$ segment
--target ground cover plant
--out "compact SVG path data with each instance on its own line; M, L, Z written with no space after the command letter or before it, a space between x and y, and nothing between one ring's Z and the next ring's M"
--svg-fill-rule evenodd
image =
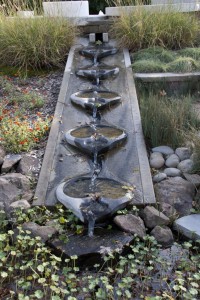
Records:
M184 47L192 47L199 43L199 20L196 15L191 15L174 11L170 8L169 11L154 11L156 12L147 11L142 5L138 5L134 11L121 11L120 17L114 21L114 24L112 30L114 36L122 47L126 47L132 51L134 51L145 48L157 46L161 46L170 49L180 49ZM117 2L123 2L122 0Z
M141 72L145 73L154 72L174 72L178 73L185 72L196 72L200 71L200 47L192 48L187 48L176 51L167 50L162 47L151 47L149 48L143 49L139 51L132 54L132 60L133 62L132 67L134 72Z
M44 98L40 94L30 90L25 87L21 87L16 89L16 85L12 82L12 78L7 76L0 76L0 89L1 93L0 98L0 144L4 147L6 151L10 151L12 153L19 153L24 151L28 151L32 148L47 135L50 126L51 120L50 116L44 116L37 110L43 107L44 103Z
M1 295L6 299L18 299L22 300L41 299L45 300L49 299L56 300L66 299L70 300L81 299L101 299L105 300L110 299L144 299L148 300L181 299L190 299L194 300L199 298L200 271L198 247L200 240L195 243L187 242L183 243L183 248L176 243L177 251L183 253L176 262L176 253L170 261L159 255L160 250L159 246L153 237L147 236L141 241L136 235L127 255L122 255L118 249L116 253L112 253L107 249L102 249L102 263L94 265L91 269L82 268L78 264L77 256L68 257L56 255L50 247L42 242L41 238L32 236L30 231L23 230L22 223L31 221L36 222L40 225L44 225L48 222L53 220L55 226L58 230L60 237L67 239L66 233L82 234L83 226L79 224L78 219L71 214L67 209L59 205L55 209L53 213L44 207L38 207L32 208L26 211L17 210L13 219L9 221L1 210L0 215L0 281L1 285L0 287Z

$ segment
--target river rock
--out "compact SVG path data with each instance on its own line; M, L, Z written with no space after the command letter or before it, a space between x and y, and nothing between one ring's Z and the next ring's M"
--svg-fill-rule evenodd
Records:
M6 154L3 148L0 146L0 167L2 165Z
M1 170L2 173L6 173L10 171L16 164L17 163L20 161L21 157L21 155L17 154L9 154L4 157L4 160Z
M152 152L159 152L166 156L170 155L174 153L174 151L171 147L167 146L157 146L159 147L154 147L152 150Z
M168 217L163 214L162 212L158 211L155 207L151 206L146 206L141 212L141 216L144 221L145 225L149 228L153 228L157 225L168 225L170 221Z
M165 173L159 173L153 176L153 182L156 183L160 182L168 177L167 176Z
M191 182L196 188L200 187L200 175L196 174L192 174L184 173L183 174L187 181Z
M22 229L30 231L33 236L36 237L38 236L41 237L42 241L45 242L49 240L52 236L53 235L57 233L57 229L55 227L47 226L41 226L37 224L34 222L27 222L22 225Z
M159 169L163 167L165 162L165 161L162 154L158 152L154 152L156 153L151 153L150 158L150 165L152 168Z
M192 160L191 159L187 159L185 160L184 160L179 163L177 167L181 172L186 173L191 173L193 169L194 164Z
M181 148L177 148L175 151L175 153L180 159L180 161L182 161L190 158L191 154L192 154L190 149L186 147L179 147Z
M38 174L40 169L40 160L36 157L34 157L28 154L24 154L26 155L23 155L19 163L17 168L17 172L18 172L25 175L32 175L34 176Z
M174 177L181 176L181 174L182 174L180 170L176 168L166 168L164 171L165 174L169 177Z
M180 161L179 157L175 154L171 154L167 159L165 162L165 165L170 168L176 168Z
M186 237L190 239L195 240L200 239L200 214L191 214L193 215L185 216L183 217L178 219L175 221L173 226L175 230L179 231L181 233Z
M11 174L7 174L0 177L0 202L5 204L9 208L10 204L23 198L23 199L30 200L33 194L32 193L29 179L25 176L19 173L9 173Z
M115 217L114 219L114 223L118 226L124 231L132 234L136 234L141 238L143 238L146 234L146 232L143 220L141 218L131 214L126 214L128 215L120 215Z
M174 207L179 215L180 216L182 216L190 214L190 211L192 207L192 204L193 198L195 194L195 189L194 185L180 177L172 177L174 178L169 178L159 183L155 184L154 189L155 187L156 200L157 198L157 200L161 207L163 203L167 203Z
M153 235L159 244L160 244L165 247L168 247L172 245L174 241L173 235L171 229L169 227L165 226L157 226L151 231L151 235Z

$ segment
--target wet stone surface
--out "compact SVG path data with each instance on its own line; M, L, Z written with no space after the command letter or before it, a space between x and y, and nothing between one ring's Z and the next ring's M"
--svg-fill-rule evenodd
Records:
M77 255L81 259L87 261L87 260L92 262L101 260L101 257L111 252L116 251L122 252L125 247L129 245L134 238L133 235L116 230L96 229L93 237L89 237L85 234L86 235L78 235L70 236L67 242L60 241L59 239L55 239L51 241L51 245L55 248L58 253L63 254L69 257L73 255Z

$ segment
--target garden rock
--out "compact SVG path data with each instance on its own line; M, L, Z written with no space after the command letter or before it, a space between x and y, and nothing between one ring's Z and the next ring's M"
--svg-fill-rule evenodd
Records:
M11 174L7 174L0 177L0 202L5 204L7 208L8 206L9 208L10 204L23 198L23 199L30 200L32 196L31 188L30 187L30 183L29 179L25 176L19 173L9 173Z
M10 171L16 164L17 163L20 161L21 157L21 155L17 154L9 154L11 155L6 155L4 158L4 160L1 170L2 173L6 173Z
M196 174L192 174L184 173L183 174L187 181L191 182L197 189L200 185L200 175Z
M185 216L176 220L173 225L174 229L178 231L188 238L194 240L200 239L200 214L192 214L194 215Z
M0 166L3 164L4 158L6 154L3 148L1 146L0 149Z
M159 244L160 244L165 247L168 247L172 245L174 241L173 235L171 229L169 227L165 226L157 226L151 231L151 235L153 235Z
M164 171L165 174L169 177L174 177L181 176L181 174L182 174L180 170L176 168L166 168Z
M166 166L170 168L176 168L180 161L179 157L175 154L171 154L173 155L170 155L167 159L165 163Z
M11 209L15 209L20 208L25 210L30 208L31 206L27 200L19 200L17 201L16 201L10 204L9 208Z
M31 156L32 155L26 154L24 155L23 155L19 163L17 168L17 172L18 172L25 175L30 175L34 176L38 174L40 169L40 162L39 158Z
M191 150L189 148L185 147L179 147L181 148L177 148L175 151L175 154L179 157L181 161L185 160L190 158L191 154Z
M169 178L161 182L154 185L155 190L156 198L162 209L162 207L163 203L167 203L174 207L179 215L180 216L182 216L190 214L190 211L192 207L192 204L193 198L195 194L195 189L194 185L180 177L172 177L174 178Z
M129 233L136 234L141 238L143 238L146 234L144 223L142 219L141 218L131 214L126 214L128 215L120 215L115 217L114 219L114 223L118 226L124 231Z
M163 167L165 162L165 161L161 153L157 152L153 153L151 153L150 158L150 165L152 168L159 169Z
M160 206L160 208L163 214L170 218L170 220L175 218L177 216L177 212L175 208L171 205L167 203L161 203Z
M182 172L185 173L190 173L193 169L194 164L192 160L191 159L187 159L182 161L178 164L177 168Z
M159 173L153 176L153 182L156 183L160 182L168 177L167 176L165 173Z
M42 241L45 242L49 240L52 236L53 235L57 233L57 229L55 227L47 226L41 226L33 222L27 222L22 225L22 229L25 230L29 230L34 237L38 237L37 236L41 237Z
M154 147L152 150L152 152L159 152L166 156L170 155L174 153L174 151L171 147L167 146L157 146L159 147Z
M145 225L149 228L153 228L157 225L168 225L170 221L169 218L155 208L151 206L146 206L142 212L141 210L141 217L143 218Z

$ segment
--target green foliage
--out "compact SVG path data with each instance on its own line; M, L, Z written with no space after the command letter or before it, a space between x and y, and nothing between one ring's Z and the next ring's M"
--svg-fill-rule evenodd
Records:
M126 47L132 50L137 50L145 48L157 46L161 46L170 49L179 49L185 47L190 47L194 45L197 41L198 37L199 26L199 22L198 18L193 15L186 14L178 12L171 10L163 12L161 11L150 12L145 10L142 6L138 6L134 11L127 11L129 12L122 11L120 17L115 21L113 26L112 31L116 39L118 39L119 43L122 47Z
M190 57L196 60L200 60L200 47L197 47L193 48L188 48L182 49L178 51L178 55L184 57Z
M192 108L192 101L190 97L186 97L181 99L169 99L165 96L150 94L149 97L141 97L140 106L142 121L143 130L145 137L152 147L164 144L172 146L174 148L183 144L185 139L186 134L190 131L191 128L199 128L199 123L198 118L196 114Z
M138 73L140 72L145 73L164 72L166 71L165 66L160 60L156 59L142 59L137 61L132 64L132 69L133 67L134 72Z
M151 47L149 48L143 49L139 51L132 54L132 58L133 62L132 66L134 72L143 72L147 73L152 72L174 72L178 73L200 71L200 55L199 48L188 48L177 51L177 52L164 49L163 47ZM191 54L191 56L188 55ZM199 58L198 56L199 53Z
M48 300L63 300L61 299L76 300L81 295L84 299L105 300L122 299L126 300L135 298L156 300L175 299L189 299L193 300L199 298L200 270L198 249L200 241L195 243L187 242L183 244L183 250L177 243L176 248L180 247L180 252L184 253L177 262L175 257L171 257L171 261L159 255L160 248L154 238L147 235L142 241L136 236L126 255L122 256L119 249L113 252L107 247L102 247L101 252L103 264L95 264L92 270L79 269L77 265L77 256L74 255L69 258L61 257L54 254L51 248L46 245L42 242L40 237L33 237L30 231L22 230L21 223L32 221L37 222L41 225L45 225L47 221L54 220L54 223L59 232L59 236L64 234L67 236L66 230L75 233L72 224L76 227L78 220L71 213L60 205L58 205L53 212L43 207L35 207L24 212L19 209L16 213L15 218L15 225L17 225L15 232L8 227L8 222L1 223L0 232L0 282L2 290L7 291L6 299L33 300L37 299ZM59 222L60 218L64 218L66 222Z
M173 51L167 50L162 47L158 47L152 47L140 50L137 52L132 54L132 58L133 60L154 59L159 59L161 62L166 63L172 62L176 57L176 55Z
M167 71L172 72L183 72L183 73L187 72L191 72L200 70L200 65L195 59L188 57L179 57L172 62L167 65Z
M17 67L25 70L56 66L61 66L61 63L64 61L68 51L73 42L76 31L73 25L67 20L63 18L48 18L46 17L29 19L16 17L12 19L1 16L0 19L0 65L4 66L5 64Z

